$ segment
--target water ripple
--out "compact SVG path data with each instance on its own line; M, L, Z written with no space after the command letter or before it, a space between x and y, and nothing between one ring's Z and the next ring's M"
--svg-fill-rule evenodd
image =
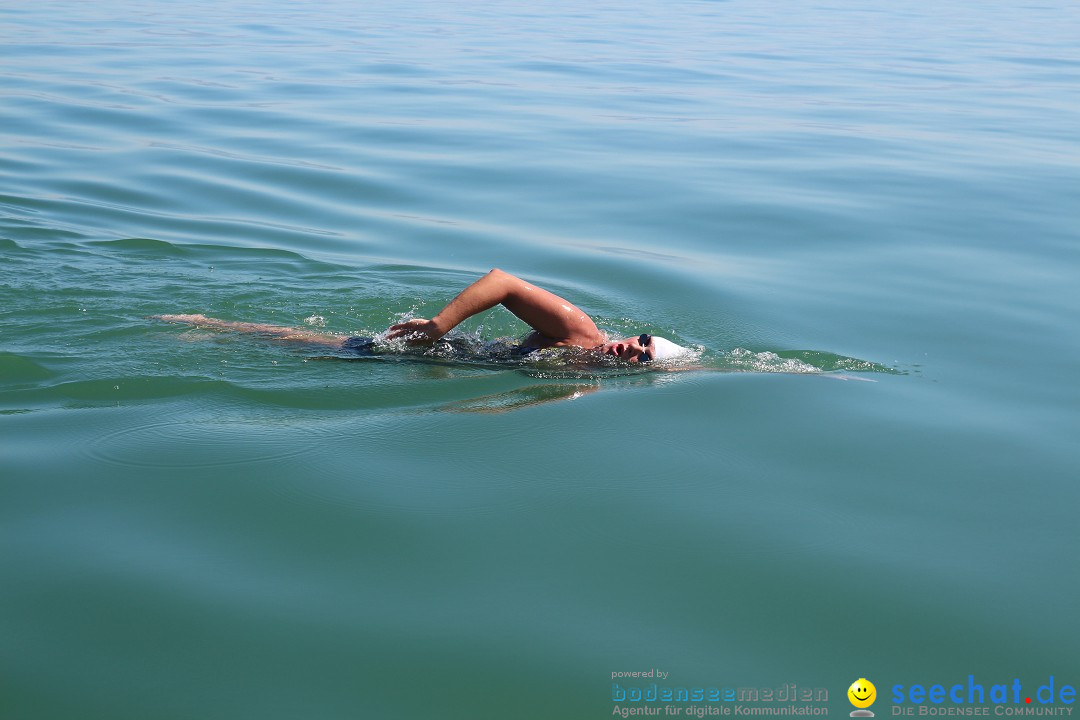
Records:
M304 425L292 423L275 423L263 418L244 417L236 419L183 419L123 428L88 440L83 444L82 452L92 459L114 465L147 468L209 468L275 462L319 451L319 445L313 440L318 436Z

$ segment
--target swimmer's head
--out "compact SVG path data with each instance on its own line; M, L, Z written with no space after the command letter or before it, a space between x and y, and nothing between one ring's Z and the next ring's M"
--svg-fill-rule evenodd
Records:
M638 362L663 361L674 358L689 352L689 349L678 345L664 338L644 333L639 336L601 345L598 349L604 354L614 356L631 363Z

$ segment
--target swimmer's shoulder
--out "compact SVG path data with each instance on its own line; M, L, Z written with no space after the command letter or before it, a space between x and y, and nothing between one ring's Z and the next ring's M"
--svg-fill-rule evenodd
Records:
M561 340L549 337L534 330L527 335L521 342L521 349L531 351L561 347L577 347L587 349L593 348L604 343L607 339L602 336L577 336Z

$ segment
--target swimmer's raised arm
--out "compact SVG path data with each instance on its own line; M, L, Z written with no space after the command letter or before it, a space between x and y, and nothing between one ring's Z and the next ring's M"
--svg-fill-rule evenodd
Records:
M601 345L607 340L589 316L565 299L498 269L494 269L466 288L431 320L418 318L390 326L388 339L403 337L411 342L428 343L436 341L466 319L500 304L533 328L528 344L538 347L565 346L571 345L589 348Z

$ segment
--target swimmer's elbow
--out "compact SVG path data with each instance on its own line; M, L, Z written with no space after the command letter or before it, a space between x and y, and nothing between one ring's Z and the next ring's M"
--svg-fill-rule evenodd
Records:
M508 294L516 290L522 281L517 277L498 268L492 268L484 278L494 286L502 289L503 292Z

